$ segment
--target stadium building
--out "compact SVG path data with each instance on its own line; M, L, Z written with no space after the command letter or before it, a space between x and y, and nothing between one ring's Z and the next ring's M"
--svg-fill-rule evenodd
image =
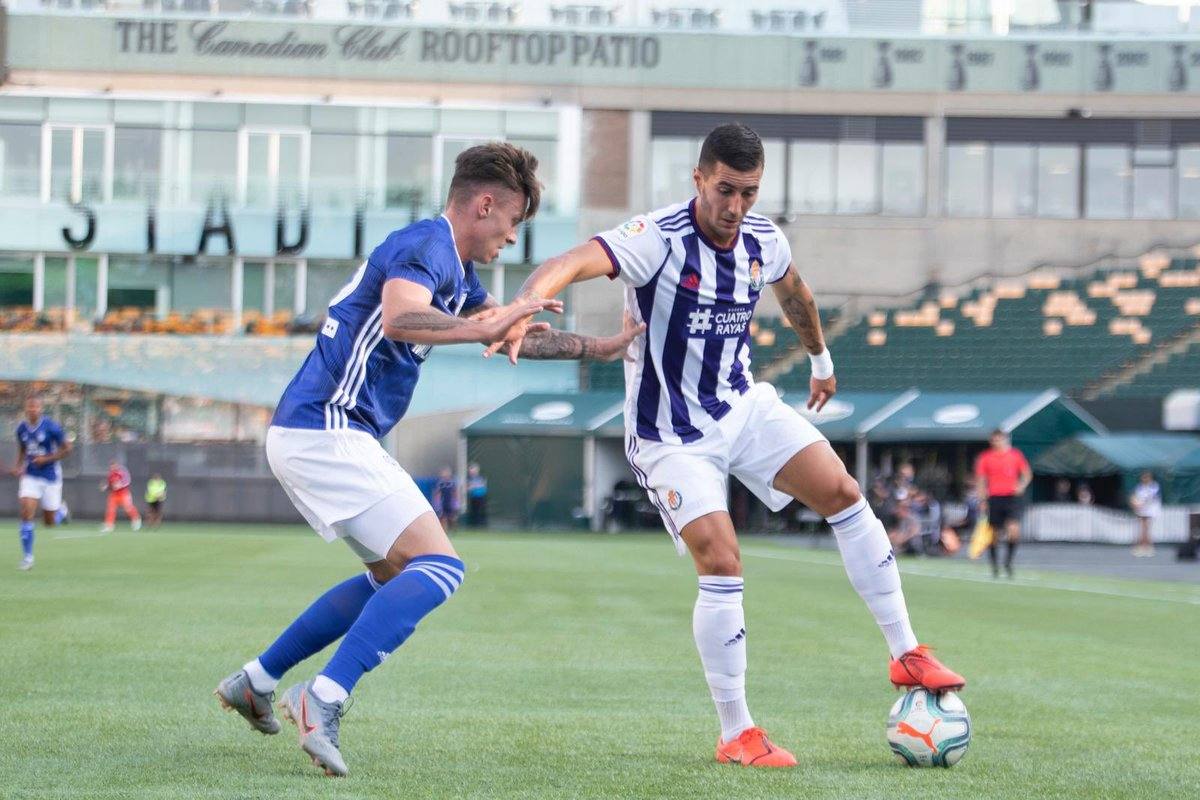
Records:
M230 517L291 518L256 447L278 394L306 350L328 299L387 231L437 211L457 153L481 140L505 138L537 153L547 191L542 211L498 262L481 270L496 297L510 298L538 262L635 213L686 198L700 140L717 122L742 119L764 136L768 163L757 211L777 219L822 306L843 387L893 393L1059 390L1103 413L1105 398L1125 398L1112 420L1127 427L1159 427L1162 397L1200 378L1200 12L1136 3L958 3L894 0L594 3L359 0L15 0L0 10L0 381L52 383L83 446L75 469L89 480L115 450L139 466L190 474L184 441L221 439L197 476L217 474L246 498L224 503ZM479 360L473 348L448 348L430 361L413 413L390 444L414 474L428 474L456 458L460 426L522 392L619 389L620 368L526 363L519 373ZM766 302L755 330L755 372L791 393L807 386L807 361ZM570 290L566 323L586 333L609 331L619 324L619 292L599 283ZM196 512L215 507L197 479ZM598 501L589 493L578 502L594 518Z

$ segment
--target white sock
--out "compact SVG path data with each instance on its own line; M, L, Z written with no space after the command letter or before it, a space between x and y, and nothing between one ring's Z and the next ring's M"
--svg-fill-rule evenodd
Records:
M721 726L721 740L729 742L754 724L749 712L745 697L746 636L743 606L743 579L736 577L700 576L698 597L694 608L693 633Z
M313 681L311 691L321 701L327 703L344 703L350 694L339 684L324 675L318 675Z
M252 661L245 664L243 668L246 673L253 688L257 692L261 694L268 694L274 691L278 684L279 680L271 676L262 666L257 658Z
M910 623L895 558L884 528L863 497L857 503L831 516L827 520L832 527L850 582L867 605L881 629L894 659L916 647L918 643Z

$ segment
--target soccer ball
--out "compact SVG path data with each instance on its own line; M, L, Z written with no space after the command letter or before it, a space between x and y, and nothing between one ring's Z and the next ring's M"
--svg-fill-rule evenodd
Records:
M909 691L893 705L888 720L887 737L892 750L898 760L909 766L932 766L949 767L957 763L965 753L971 740L971 725L968 713L960 698L953 692L945 692L939 695L922 688L916 688Z

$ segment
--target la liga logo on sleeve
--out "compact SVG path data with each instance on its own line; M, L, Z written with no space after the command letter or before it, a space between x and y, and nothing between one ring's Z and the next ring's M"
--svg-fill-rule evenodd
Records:
M648 229L645 221L641 219L633 219L625 223L619 227L617 232L619 237L624 240L640 235Z

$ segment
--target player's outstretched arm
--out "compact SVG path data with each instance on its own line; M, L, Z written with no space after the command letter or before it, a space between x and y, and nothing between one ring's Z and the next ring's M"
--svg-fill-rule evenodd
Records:
M524 329L532 316L545 310L561 313L562 301L539 299L518 299L511 304L500 308L486 319L457 317L446 314L431 306L432 292L424 286L401 278L395 278L386 282L382 292L384 335L391 339L415 344L490 343L510 339L514 328ZM528 327L538 330L550 328L547 323L529 323Z
M598 337L584 335L553 329L527 331L522 344L521 353L524 357L539 360L613 361L619 358L626 358L629 345L646 329L645 325L635 323L627 314L621 332L612 336ZM479 319L485 319L498 313L502 308L490 294L485 302L465 315ZM510 356L510 347L506 341L497 350L489 347L483 357L489 357L497 351Z
M772 285L783 312L792 327L796 332L812 363L812 378L810 382L810 397L806 406L819 412L836 392L836 379L833 373L832 361L826 349L816 301L810 289L792 263L782 278Z

